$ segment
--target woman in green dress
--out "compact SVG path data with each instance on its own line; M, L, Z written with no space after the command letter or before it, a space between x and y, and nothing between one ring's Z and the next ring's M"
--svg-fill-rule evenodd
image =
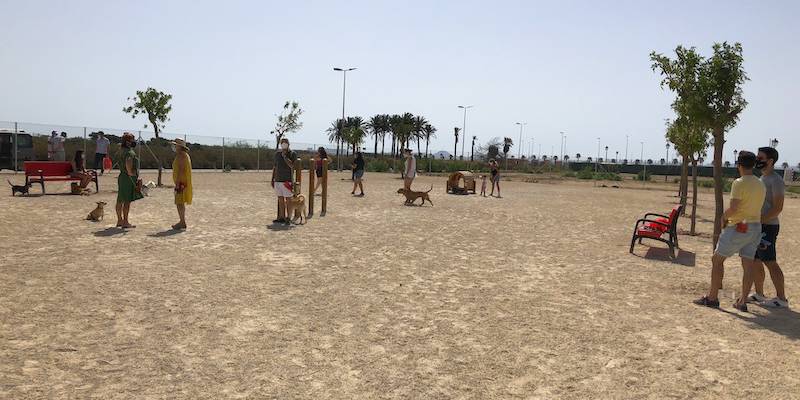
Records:
M134 150L136 143L134 135L130 133L125 133L122 137L122 142L120 170L120 174L118 178L118 193L116 206L117 222L116 226L124 229L131 228L135 228L135 226L129 223L128 218L131 202L142 198L143 196L136 188L139 172L139 160Z

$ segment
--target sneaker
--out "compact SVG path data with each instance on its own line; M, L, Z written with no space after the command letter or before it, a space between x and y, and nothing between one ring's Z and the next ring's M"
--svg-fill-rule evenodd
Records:
M779 308L789 308L789 304L788 300L783 300L777 297L771 299L765 300L759 302L759 305L766 307Z
M736 309L742 312L748 312L748 308L746 303L739 304L735 303L734 302L733 307Z
M756 293L752 293L748 298L748 302L753 302L760 303L769 300L766 296Z
M707 297L708 296L704 296L701 298L693 301L694 304L708 307L713 308L718 308L720 303L719 304L719 300L712 300Z

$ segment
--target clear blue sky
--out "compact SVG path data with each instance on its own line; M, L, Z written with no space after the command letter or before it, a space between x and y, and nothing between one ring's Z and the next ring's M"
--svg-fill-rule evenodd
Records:
M341 74L332 71L332 66L356 66L358 70L348 75L347 114L368 117L374 114L410 112L426 116L440 131L432 149L452 149L453 127L462 125L461 104L474 105L467 117L467 136L477 135L481 142L507 135L518 141L517 121L525 121L526 150L532 136L545 153L559 152L561 130L566 132L568 154L596 155L597 137L613 151L625 152L625 134L630 135L630 159L638 158L641 140L645 142L645 158L664 158L664 119L673 116L669 107L673 94L660 90L658 76L650 70L649 51L671 52L676 45L696 46L707 55L714 41L740 41L744 47L747 71L751 79L743 90L750 104L729 136L725 158L732 158L732 149L757 148L776 136L781 142L779 149L794 166L800 159L800 141L795 120L800 66L798 47L800 2L786 1L565 1L561 2L501 1L432 2L428 1L228 1L76 1L72 2L0 0L3 30L0 41L0 120L129 128L141 127L120 111L135 90L151 86L174 94L174 111L166 131L265 139L284 100L295 99L305 108L303 131L293 136L293 141L320 143L326 129L341 112Z

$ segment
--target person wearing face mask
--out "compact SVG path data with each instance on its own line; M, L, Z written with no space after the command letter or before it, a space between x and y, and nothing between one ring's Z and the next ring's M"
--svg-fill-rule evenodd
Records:
M776 248L776 243L780 228L779 216L783 209L785 190L784 180L774 172L774 167L778 159L778 151L771 147L761 147L758 151L756 168L762 171L761 182L766 186L766 196L761 213L762 233L761 243L757 251L754 269L754 277L755 291L748 299L759 303L759 305L780 308L788 308L789 304L785 295L784 280L784 275L777 261ZM776 297L769 299L764 294L765 271L764 265L768 270L776 291Z
M280 149L275 152L274 165L272 172L271 185L275 190L278 200L278 207L277 218L272 222L276 224L289 224L291 217L286 215L286 201L293 196L293 161L297 158L296 153L290 150L288 139L282 138L280 142Z
M722 219L723 228L712 258L711 282L708 294L693 302L698 305L714 308L718 308L720 304L718 295L722 284L725 260L737 253L741 259L743 271L741 294L733 306L738 310L746 313L747 309L746 301L753 283L754 260L761 237L761 211L764 201L766 190L763 183L752 174L756 161L756 155L748 151L742 151L738 153L737 167L740 177L733 182L731 187L730 204L723 214Z
M409 191L411 190L411 185L416 176L416 160L412 153L411 149L405 149L404 152L405 161L404 182L404 188Z
M180 221L171 227L176 230L183 230L187 228L185 217L186 204L191 205L192 201L192 166L188 147L183 139L177 139L170 143L172 148L176 155L172 167L174 187L174 199Z

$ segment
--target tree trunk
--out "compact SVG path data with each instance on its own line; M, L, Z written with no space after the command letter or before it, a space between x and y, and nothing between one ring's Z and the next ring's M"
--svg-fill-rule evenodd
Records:
M455 160L457 156L457 149L458 139L457 135L455 139L454 150L453 159Z
M377 133L375 134L375 138L374 151L373 156L377 157L377 151L379 138L379 134Z
M426 138L426 158L430 157L429 156L429 138Z
M383 159L385 152L385 132L381 137L381 156Z
M392 139L391 144L391 157L394 158L395 158L395 146L396 142L394 133L392 133L391 138Z
M417 146L418 150L417 154L419 155L421 153L420 148L420 141L418 137L417 140Z
M679 189L680 203L683 207L683 214L685 215L687 211L688 183L688 168L689 160L687 156L683 156L682 160L681 179L680 177Z
M163 167L161 161L154 154L154 158L155 158L158 165L158 169L157 184L158 188L163 186L162 179ZM160 130L157 124L153 124L155 135L156 138L160 138Z
M698 175L697 165L697 161L696 159L692 161L693 199L691 221L690 235L696 235L696 217L697 219L696 211L697 213L698 184L697 173Z
M724 131L722 127L715 127L713 131L714 143L714 152L713 169L714 175L715 205L714 232L713 236L712 248L715 248L721 233L722 217L724 208L723 197L723 190L722 161L724 146Z

